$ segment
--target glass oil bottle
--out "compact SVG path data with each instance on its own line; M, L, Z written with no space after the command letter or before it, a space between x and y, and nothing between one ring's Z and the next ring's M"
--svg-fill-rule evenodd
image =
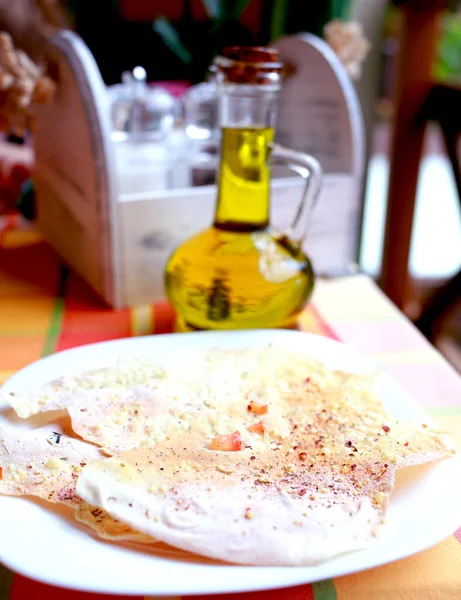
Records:
M310 260L303 252L302 245L310 210L318 195L321 183L321 169L319 163L311 156L283 148L274 143L274 133L277 96L281 83L282 66L276 50L256 47L235 47L227 49L215 59L213 66L219 91L221 130L221 148L216 207L212 226L188 240L175 250L168 261L165 272L166 293L177 314L176 331L246 329L294 326L298 315L311 295L314 283L314 275ZM270 163L286 164L306 177L307 184L299 210L289 231L279 232L269 223L270 199Z

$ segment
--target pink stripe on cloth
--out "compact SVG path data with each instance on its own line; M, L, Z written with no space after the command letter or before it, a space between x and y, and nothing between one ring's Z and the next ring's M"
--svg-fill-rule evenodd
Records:
M392 364L387 367L387 371L399 382L420 405L428 407L438 407L459 406L460 402L459 389L460 389L459 376L454 369L447 364L442 363L438 364L426 364L422 365L414 364Z
M337 341L342 341L335 330L331 326L331 325L327 323L321 315L317 308L312 303L308 306L314 316L321 327L323 335Z
M461 545L461 526L454 534L454 536L458 541Z
M335 324L335 330L342 339L346 341L360 351L366 353L384 353L399 352L411 350L424 350L431 351L432 347L419 331L402 319L401 321L387 322L341 322Z

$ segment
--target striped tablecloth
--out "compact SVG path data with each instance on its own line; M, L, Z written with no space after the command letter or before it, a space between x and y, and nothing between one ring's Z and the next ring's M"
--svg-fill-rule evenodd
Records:
M166 303L114 312L104 307L79 277L63 268L56 256L40 239L34 229L19 230L4 221L0 231L0 383L27 364L53 352L84 344L123 337L171 332L173 314ZM374 357L386 362L388 370L455 439L461 448L461 378L389 302L371 280L362 275L335 280L318 282L312 302L299 319L299 329L341 340ZM450 537L433 548L406 559L361 573L318 583L283 590L237 595L243 600L396 600L461 599L461 528ZM94 595L53 588L13 574L0 565L0 600L39 600L53 598L64 600L82 600ZM421 527L429 516L421 515Z

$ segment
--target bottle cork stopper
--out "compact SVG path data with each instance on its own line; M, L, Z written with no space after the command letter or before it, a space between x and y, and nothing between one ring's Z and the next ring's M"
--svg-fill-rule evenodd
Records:
M273 48L254 46L232 46L224 48L223 53L223 57L236 61L248 63L275 63L279 62L279 53L277 49Z
M280 81L283 66L279 59L279 54L277 49L255 46L231 46L224 49L221 56L216 57L213 67L218 76L218 80L224 83L267 85L278 85Z

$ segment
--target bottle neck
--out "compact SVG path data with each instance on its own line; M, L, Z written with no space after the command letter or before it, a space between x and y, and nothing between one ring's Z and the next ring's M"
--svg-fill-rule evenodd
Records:
M226 85L221 96L220 107L221 131L221 151L218 181L218 196L214 224L216 228L237 232L248 232L266 229L269 222L270 173L269 161L270 145L273 141L276 103L276 91L261 86L241 85Z

